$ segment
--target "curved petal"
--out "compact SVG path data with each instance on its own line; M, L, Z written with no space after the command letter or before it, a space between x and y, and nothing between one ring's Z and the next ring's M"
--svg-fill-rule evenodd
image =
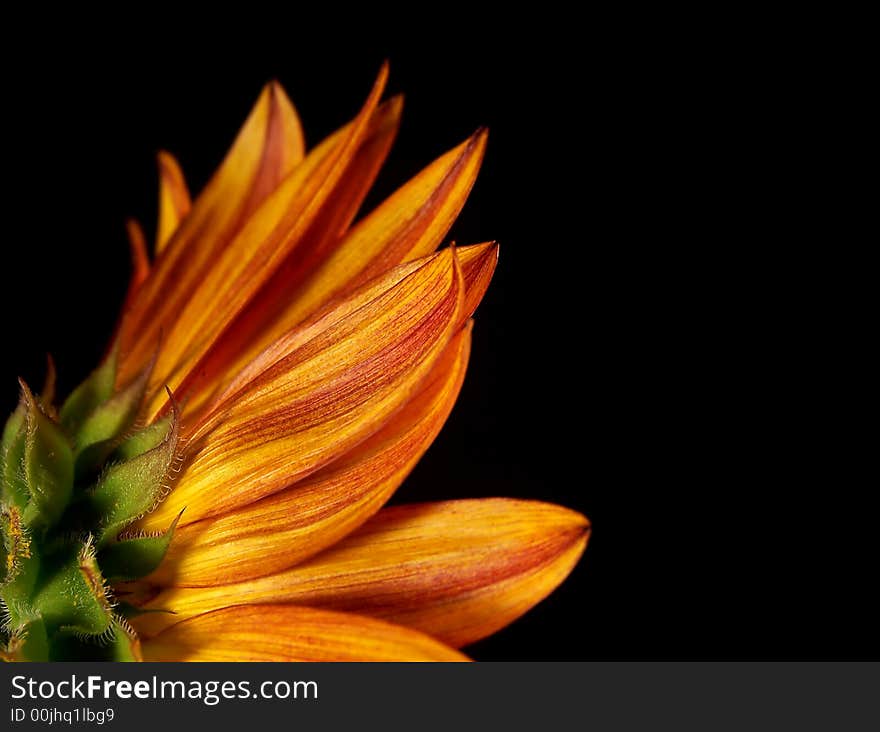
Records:
M273 662L296 661L324 662L339 661L397 661L434 662L467 661L467 657L429 637L411 629L356 615L289 606L259 605L227 608L193 618L177 625L142 645L144 661L256 661Z
M130 249L132 268L131 279L122 310L125 311L150 273L151 267L143 229L138 221L134 219L127 219L126 228Z
M256 353L339 293L357 287L397 264L428 255L438 247L461 210L476 179L485 151L487 132L481 129L462 144L440 157L387 199L376 209L355 226L294 294L286 298L287 307L250 347L250 355ZM241 358L246 363L247 351Z
M303 481L274 495L231 513L196 522L178 530L160 567L148 580L162 585L203 586L248 579L283 570L323 550L354 530L380 509L405 478L436 437L454 404L464 378L470 347L470 326L454 338L417 395L382 429L351 452Z
M303 136L296 112L281 88L273 83L265 87L224 160L156 261L154 270L139 294L121 329L121 357L119 383L124 383L137 373L154 352L160 333L166 332L186 302L245 221L303 158Z
M499 247L495 241L486 243L456 248L463 275L465 290L465 303L460 317L465 320L472 316L486 292L494 273L498 261Z
M220 403L186 434L190 459L169 497L142 523L147 530L160 529L186 507L180 526L243 506L279 491L344 454L386 424L398 409L407 403L445 349L455 329L463 301L461 274L454 252L447 250L427 259L412 272L358 308L344 302L312 327L294 332L260 357Z
M159 172L159 212L156 236L155 251L157 256L162 252L179 226L181 221L187 214L191 207L190 194L180 165L170 153L161 150L157 157Z
M125 223L130 252L132 269L128 287L110 343L115 345L121 328L125 314L130 310L135 299L143 284L150 274L151 266L146 244L146 238L142 227L136 219L128 219ZM113 346L108 347L108 352Z
M166 319L167 334L163 340L150 388L154 396L152 414L165 403L163 388L167 384L176 392L188 371L194 367L227 328L296 249L295 261L308 260L312 253L309 248L321 243L308 240L308 233L334 199L360 149L369 138L377 107L387 76L387 70L384 66L363 108L328 154L323 153L327 146L317 148L279 185L203 272L201 277L179 301L177 310ZM158 324L150 323L154 331Z
M198 349L188 354L169 379L177 391L189 393L191 408L196 408L217 388L292 326L283 319L285 308L295 297L297 285L347 230L376 176L390 149L399 127L402 109L402 97L396 97L381 105L376 111L363 141L307 231L293 249L291 254L235 317L214 339L203 339Z
M237 603L285 602L361 613L417 628L457 648L490 635L522 615L559 585L571 571L584 550L589 534L589 522L580 514L555 505L508 499L479 499L386 508L336 546L287 571L244 582L201 588L168 588L149 601L148 607L172 610L177 614L157 613L145 615L139 628L150 634L186 618L224 606L233 597Z

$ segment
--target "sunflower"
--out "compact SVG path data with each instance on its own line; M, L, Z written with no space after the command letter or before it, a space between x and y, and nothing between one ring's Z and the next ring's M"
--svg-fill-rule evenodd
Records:
M460 391L468 361L474 311L489 285L498 256L495 242L436 250L464 204L482 162L487 136L483 129L440 157L368 214L354 221L399 129L401 98L381 102L388 70L384 66L357 116L306 154L298 115L278 83L267 84L218 170L193 203L178 163L168 153L160 153L159 219L152 262L141 227L129 223L133 275L109 352L95 371L56 408L53 366L39 394L21 382L21 400L2 434L2 528L6 557L0 575L5 617L2 655L8 660L462 660L461 648L496 631L524 613L562 582L584 551L590 528L585 517L557 505L508 499L463 500L382 508L440 431Z

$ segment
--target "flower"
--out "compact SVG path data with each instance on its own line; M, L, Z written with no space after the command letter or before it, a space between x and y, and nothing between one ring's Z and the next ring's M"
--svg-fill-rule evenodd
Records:
M383 507L440 431L456 399L467 369L473 314L495 270L496 243L437 249L466 200L481 163L487 138L483 129L435 161L369 214L353 221L396 135L402 108L400 97L380 103L388 71L384 66L362 109L352 121L306 154L298 116L278 83L266 86L216 174L193 203L177 161L161 152L159 220L152 263L139 225L128 224L134 270L111 349L102 364L56 409L53 371L38 396L22 382L22 401L4 429L2 449L4 572L0 589L6 612L4 656L9 659L228 660L462 660L459 649L504 627L550 593L570 572L585 548L590 525L582 515L551 504L499 498Z

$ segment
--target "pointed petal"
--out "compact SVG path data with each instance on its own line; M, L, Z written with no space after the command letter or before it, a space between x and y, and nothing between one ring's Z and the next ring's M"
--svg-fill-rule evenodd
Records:
M175 626L157 637L143 643L142 650L145 661L397 661L468 661L465 656L418 632L372 619L355 615L288 606L261 605L246 607L231 607L197 617Z
M190 194L180 165L170 153L161 150L158 155L159 181L159 211L156 237L155 252L157 256L163 251L180 224L191 208Z
M51 355L47 353L47 369L44 383L39 396L40 402L44 409L48 411L54 409L55 398L56 394L57 372L54 360Z
M456 250L462 269L465 288L465 303L461 316L463 320L471 317L485 294L497 265L499 249L497 242L489 242L487 243L457 248Z
M372 115L362 139L354 149L350 161L346 163L344 172L325 200L297 248L296 257L290 258L267 286L271 294L273 287L281 290L286 302L302 278L324 257L328 248L336 244L344 236L375 180L390 151L399 129L403 105L403 96L396 96L379 106Z
M204 339L198 349L189 353L186 360L179 364L169 382L177 385L177 391L188 392L198 400L198 391L204 398L227 378L234 374L272 342L292 327L281 319L286 307L295 297L297 285L346 231L365 197L390 149L399 127L403 98L396 97L383 104L375 113L365 139L308 230L302 237L293 252L256 294L214 340Z
M397 191L354 227L295 295L287 298L287 307L253 347L256 353L340 292L356 287L397 264L430 254L437 248L461 210L477 176L485 151L487 132L481 129L462 144L439 158Z
M246 339L224 338L223 344L231 351L237 351L238 357L233 354L227 355L222 348L214 349L192 370L180 389L181 393L185 393L190 414L197 414L217 391L228 391L233 381L240 382L243 375L252 371L246 365L253 361L256 355L247 348ZM463 325L474 312L485 293L494 273L498 257L498 244L493 242L454 248L461 266L465 290L464 306L459 318L459 324ZM353 308L367 301L363 295L369 291L366 286L360 289L360 299L354 292L346 302ZM408 262L409 269L399 265L394 271L400 273L413 271L412 262ZM300 328L301 333L309 330L305 323ZM264 355L272 350L271 344L263 351ZM309 322L320 318L320 314L311 318ZM336 313L340 314L345 311L341 306ZM373 283L382 281L381 277L374 279ZM228 365L234 361L235 367Z
M132 268L129 284L110 343L114 348L119 336L126 313L130 311L143 284L150 274L151 266L146 244L146 238L140 223L134 219L128 219L125 223L129 243Z
M259 204L271 194L286 176L292 170L304 159L306 150L304 136L300 120L295 108L281 85L276 81L270 81L266 88L270 99L270 112L267 123L266 142L263 154L262 169L270 173L258 178L251 195L253 200L249 211L255 211Z
M455 329L463 300L460 269L450 249L426 259L413 271L395 283L396 272L388 275L384 291L353 310L359 295L331 310L310 328L298 329L259 358L201 422L187 430L190 460L170 496L143 524L149 531L163 528L182 508L187 507L181 525L232 510L278 492L344 454L382 427L412 396L445 349Z
M133 292L142 284L149 274L150 270L149 256L147 251L146 238L143 229L137 220L129 218L126 222L126 229L130 246L132 266L132 275L129 293L129 297L133 297Z
M178 530L168 554L150 581L161 584L200 586L243 580L286 569L330 546L359 526L381 508L432 443L451 410L462 384L469 354L470 332L469 326L454 338L419 392L385 427L344 457L288 489L229 514L202 520Z
M152 385L152 392L158 396L157 407L164 401L160 390L165 383L178 390L186 373L202 356L296 248L298 261L304 255L299 248L347 172L353 159L365 141L387 77L387 70L384 66L362 111L349 126L328 155L324 145L314 151L288 176L247 221L231 242L223 249L179 302L177 311L169 311L165 306L167 335L163 342ZM155 330L157 324L152 322L148 325Z
M167 332L169 326L205 275L247 219L299 162L303 155L302 135L295 110L277 85L271 84L265 87L223 162L157 260L153 274L144 284L124 319L121 330L122 364L120 379L125 381L138 371L150 356L161 332Z
M301 287L291 296L290 278L277 280L272 300L284 304L283 310L265 302L255 303L250 314L252 320L264 313L272 314L271 321L264 316L260 328L239 323L210 353L210 363L191 370L205 382L215 379L224 369L234 373L264 348L337 294L356 287L399 263L430 254L439 245L460 211L474 183L484 154L487 136L486 130L480 130L462 144L439 158L389 198L348 233L323 262L312 271Z
M150 615L143 630L149 634L185 619L223 606L233 597L238 604L284 602L362 613L416 628L458 648L487 636L515 620L551 592L565 579L583 552L589 533L589 523L582 515L552 504L506 499L480 499L393 507L384 509L338 545L289 570L245 582L201 588L169 588L159 594L147 606L175 611L176 615Z

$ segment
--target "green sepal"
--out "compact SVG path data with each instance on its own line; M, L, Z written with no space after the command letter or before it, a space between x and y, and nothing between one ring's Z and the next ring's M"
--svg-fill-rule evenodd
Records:
M176 526L183 511L180 512L166 531L159 535L126 539L110 544L98 553L98 562L104 576L111 581L126 581L138 579L152 573L162 561L170 544Z
M131 628L125 620L118 616L114 619L113 638L108 649L109 660L120 662L137 662L142 660L140 648L140 643L136 633Z
M113 621L100 636L84 636L80 633L70 630L66 630L56 633L52 638L49 661L94 661L98 662L121 661L141 661L140 645L136 636L130 628L126 629L127 621L114 615Z
M21 381L25 413L24 472L31 500L24 510L24 522L27 526L52 527L60 518L69 504L73 488L74 474L73 454L69 442L59 426L44 413L25 383Z
M75 446L76 474L79 478L95 470L106 460L126 431L130 429L139 411L152 367L146 367L139 376L126 387L98 406L85 418L73 437Z
M117 446L111 458L112 460L127 461L157 447L166 437L174 419L174 414L172 413L128 437Z
M25 435L26 434L24 401L22 400L7 421L3 430L2 443L0 447L0 456L2 472L2 497L5 502L22 509L27 505L30 497L25 476L24 467Z
M1 591L5 607L5 624L10 631L10 637L6 650L12 655L13 660L42 661L48 660L48 636L40 613L33 600L41 569L40 545L24 536L25 543L19 547L13 577L8 578Z
M117 369L118 349L118 344L113 349L99 366L71 393L62 406L59 413L61 424L68 434L75 435L86 418L101 404L110 399L113 393Z
M21 626L40 616L34 605L33 598L39 577L42 562L39 553L39 547L32 543L29 549L29 556L19 558L16 564L14 576L8 579L2 586L2 595L5 606L6 622L9 627L16 628Z
M34 598L33 603L50 629L62 630L87 635L100 635L110 628L113 618L113 608L96 559L93 543L90 536L76 552L68 552L55 566L48 568Z
M41 618L37 617L13 630L0 656L1 660L20 662L44 662L50 660L50 646L49 639L45 624Z
M127 461L113 465L106 470L89 496L90 507L99 521L98 546L103 547L114 539L127 526L152 508L161 497L168 472L174 460L178 441L179 421L176 407L174 407L169 427L162 441L155 447Z

